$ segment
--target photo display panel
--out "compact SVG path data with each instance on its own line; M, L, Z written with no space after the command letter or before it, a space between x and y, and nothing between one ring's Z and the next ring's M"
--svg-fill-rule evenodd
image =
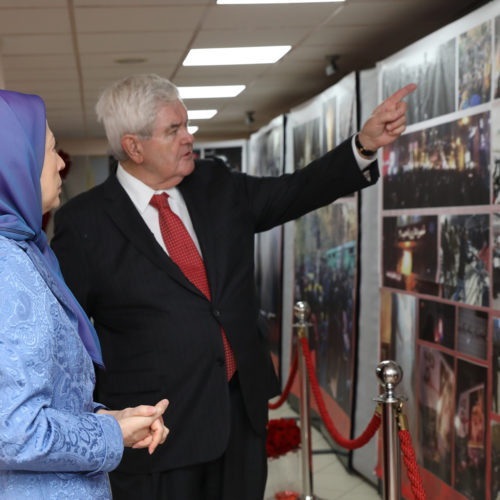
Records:
M403 408L410 421L410 429L427 498L468 499L500 499L500 170L500 2L495 1L396 54L378 65L380 102L407 83L417 83L418 89L408 99L408 125L404 136L378 153L381 172L381 359L395 359L403 367L404 377L397 391L409 397ZM404 498L413 498L406 474L402 474Z
M354 392L353 381L356 356L355 316L357 296L356 291L358 248L358 216L357 195L342 198L331 204L304 216L294 222L294 257L293 303L306 300L311 309L309 339L311 354L321 392L330 416L341 433L348 437L351 431ZM294 171L304 167L312 161L351 137L357 127L356 81L355 74L351 74L300 108L292 110L287 119L288 138L286 146L292 149L290 171ZM298 397L299 388L297 380L291 390ZM311 398L312 408L317 409L315 401ZM293 339L292 350L296 347L296 338Z
M259 319L262 328L267 328L272 359L277 375L281 375L281 355L282 297L282 274L283 268L282 225L255 235L255 279L259 304ZM282 114L250 137L249 145L248 174L256 176L278 176L284 174L284 136L285 118Z

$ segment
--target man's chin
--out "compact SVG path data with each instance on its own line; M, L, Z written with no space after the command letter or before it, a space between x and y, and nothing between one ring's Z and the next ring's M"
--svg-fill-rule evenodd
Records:
M186 176L192 173L194 169L195 165L193 156L192 154L190 158L185 158L182 163L182 167L183 173Z

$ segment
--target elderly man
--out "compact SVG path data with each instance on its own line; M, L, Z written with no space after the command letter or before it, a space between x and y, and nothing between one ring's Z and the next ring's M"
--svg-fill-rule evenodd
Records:
M164 419L171 432L168 443L152 456L139 450L127 451L118 470L110 476L114 500L146 498L176 500L262 500L266 476L265 434L268 398L275 396L279 390L270 359L266 337L257 326L257 305L254 293L253 242L254 234L293 219L377 181L379 171L373 155L378 148L394 141L404 131L406 106L402 99L416 87L409 84L380 105L357 135L302 170L277 178L258 178L231 172L218 160L193 161L193 137L188 131L187 111L173 83L156 75L136 75L115 83L101 95L96 110L105 127L111 149L119 164L116 174L101 185L69 201L56 215L53 245L66 280L94 323L100 338L106 370L98 374L97 389L99 401L112 407L127 407L168 397L170 405Z

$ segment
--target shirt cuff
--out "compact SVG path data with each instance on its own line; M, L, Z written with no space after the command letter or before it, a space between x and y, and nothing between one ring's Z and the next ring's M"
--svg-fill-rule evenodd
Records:
M355 135L351 138L351 143L354 155L360 170L364 170L372 163L377 159L377 154L373 155L373 157L368 159L361 156L357 149L356 145L355 144Z

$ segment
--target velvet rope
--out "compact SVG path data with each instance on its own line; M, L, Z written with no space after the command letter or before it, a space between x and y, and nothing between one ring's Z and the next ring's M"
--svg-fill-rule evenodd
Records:
M417 500L426 500L426 494L424 490L423 485L412 444L411 436L408 430L399 430L399 436L401 445L401 449L403 453L403 459L406 466L408 477L410 481L413 494Z
M303 336L300 340L309 376L311 387L313 393L322 419L328 431L333 439L341 446L349 450L357 449L363 446L370 441L379 428L381 423L381 419L379 414L375 412L365 431L357 438L353 440L345 439L339 432L334 425L326 409L320 390L312 363L309 347L307 339Z
M298 358L297 355L297 347L294 352L294 355L289 375L286 385L279 399L274 403L269 403L268 406L270 410L274 410L280 407L288 397L291 387L297 371Z

